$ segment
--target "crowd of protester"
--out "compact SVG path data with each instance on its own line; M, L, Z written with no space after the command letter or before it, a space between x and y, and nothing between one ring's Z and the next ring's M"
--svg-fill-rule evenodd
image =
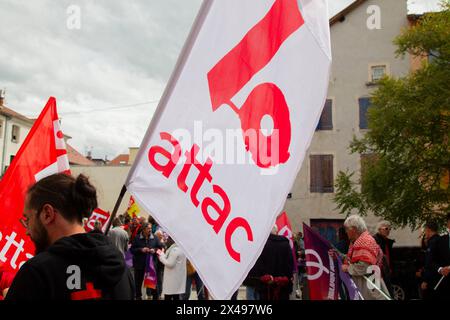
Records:
M0 299L13 300L75 300L90 299L155 300L187 300L191 298L194 284L197 300L209 299L208 292L196 270L183 251L152 217L130 217L126 212L114 218L110 229L105 236L101 222L96 220L92 232L86 233L83 225L91 212L97 207L97 197L95 189L83 174L76 178L63 174L56 174L41 180L29 189L26 196L23 223L36 247L36 256L25 263L14 277L0 262ZM332 253L343 258L342 270L351 276L363 299L374 300L390 299L394 297L392 278L395 270L393 246L395 241L390 238L391 224L385 220L378 224L374 235L370 234L363 218L357 215L352 215L346 219L338 234L338 240ZM306 253L302 232L297 233L293 239L294 252L287 237L279 236L275 225L260 255L244 282L247 300L268 300L309 299L308 289ZM425 223L422 241L422 252L416 257L415 276L420 298L428 300L445 299L450 301L450 213L447 217L447 233L440 235L443 226L433 222ZM378 287L368 286L368 269L375 266L379 268L381 277ZM340 299L346 299L345 289L339 288ZM232 299L237 299L238 291L233 294Z
M163 297L166 300L187 300L191 297L192 286L195 286L198 300L205 300L207 295L204 285L195 269L183 252L172 239L168 236L150 215L147 220L145 217L135 217L131 218L127 212L115 218L112 224L113 228L108 232L107 236L110 240L121 252L125 259L128 254L132 261L130 265L134 275L135 297L136 300L142 300L143 292L148 299L155 300L159 300ZM156 276L156 285L153 287L146 286L144 277L149 269L153 269Z

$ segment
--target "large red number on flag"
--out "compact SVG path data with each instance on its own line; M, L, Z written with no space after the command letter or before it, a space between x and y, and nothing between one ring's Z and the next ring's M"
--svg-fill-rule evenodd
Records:
M263 19L256 24L233 49L229 52L209 71L208 76L209 87L213 111L217 110L223 104L230 106L237 114L241 122L246 149L252 154L252 158L259 167L266 168L286 162L289 158L289 148L291 137L291 129L289 108L286 102L283 92L274 83L262 83L253 89L240 109L235 106L231 100L250 80L257 73L269 63L286 39L303 25L304 21L299 9L297 0L276 0L270 10ZM261 135L261 121L264 116L270 116L273 121L273 133L269 136ZM257 143L251 143L248 133L249 131L256 132Z

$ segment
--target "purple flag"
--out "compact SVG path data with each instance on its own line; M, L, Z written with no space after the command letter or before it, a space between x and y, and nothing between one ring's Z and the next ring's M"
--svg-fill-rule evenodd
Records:
M333 254L328 253L333 248L329 242L305 224L303 224L304 237L306 261L307 272L307 276L310 294L309 295L311 300L338 300L338 272L336 272L337 264L333 256Z
M148 254L147 257L145 272L144 277L144 286L145 288L156 289L157 285L157 277L153 256L152 254Z
M345 272L343 272L341 267L343 263L341 259L338 255L337 259L339 271L339 276L340 282L344 285L347 290L347 293L349 300L363 300L362 296L353 280L349 274Z
M133 254L132 254L130 249L128 249L125 253L125 260L127 267L132 268L133 266Z

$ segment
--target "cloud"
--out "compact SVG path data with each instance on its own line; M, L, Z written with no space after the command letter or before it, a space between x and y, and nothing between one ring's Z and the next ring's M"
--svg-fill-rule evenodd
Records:
M65 132L74 138L70 142L81 152L93 147L93 155L97 157L112 157L121 152L126 152L128 147L139 145L156 107L155 103L104 112L83 112L95 109L104 109L156 100L160 98L194 18L201 4L201 0L127 1L57 1L44 0L29 2L18 2L10 0L3 0L0 4L2 23L8 28L0 28L0 38L3 42L0 48L0 87L7 87L7 104L16 110L31 117L36 117L44 105L49 96L55 96ZM68 16L67 9L70 5L77 5L81 10L81 30L69 30L66 26Z
M156 107L156 103L142 103L159 99L175 64L179 53L201 4L201 0L132 0L128 1L112 0L43 0L29 1L1 0L0 5L1 18L0 37L0 88L7 88L6 104L15 110L31 117L37 117L49 96L56 96L64 131L74 138L69 142L82 153L91 148L95 157L113 157L120 153L127 152L128 146L139 146ZM73 4L81 9L81 30L71 30L67 29L68 9ZM330 17L350 4L353 0L330 0ZM134 107L114 109L118 106L125 106L130 104L142 104ZM426 0L411 0L415 6ZM91 110L108 108L112 110L97 112Z

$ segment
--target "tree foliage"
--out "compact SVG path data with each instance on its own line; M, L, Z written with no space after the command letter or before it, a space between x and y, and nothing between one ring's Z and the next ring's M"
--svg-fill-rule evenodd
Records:
M369 127L367 133L361 138L354 137L349 147L352 153L375 154L375 158L366 162L359 181L354 181L353 177L354 173L340 172L336 181L336 195L334 200L342 213L347 214L356 211L364 215L370 212L403 227L408 225L414 229L429 220L442 221L449 210L450 194L448 184L448 178L450 167L449 121L450 117L450 0L443 3L443 11L423 16L416 26L403 31L393 42L398 46L397 54L402 57L408 53L417 56L431 55L430 62L425 61L422 68L401 79L387 77L380 81L379 87L371 97L372 105L368 113Z

